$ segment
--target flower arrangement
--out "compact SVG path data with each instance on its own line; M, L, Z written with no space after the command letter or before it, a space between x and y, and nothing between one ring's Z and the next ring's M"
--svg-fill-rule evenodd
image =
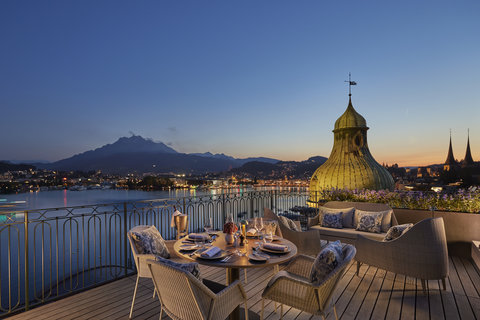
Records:
M223 233L230 234L231 234L235 233L238 229L239 228L235 225L236 224L232 222L228 222L224 224L223 229Z
M367 202L385 203L395 208L434 210L476 213L480 213L480 188L474 187L467 189L459 189L454 192L445 192L437 193L433 192L411 191L388 191L382 190L378 191L372 190L361 190L335 189L325 190L319 194L317 198L323 201L344 201Z

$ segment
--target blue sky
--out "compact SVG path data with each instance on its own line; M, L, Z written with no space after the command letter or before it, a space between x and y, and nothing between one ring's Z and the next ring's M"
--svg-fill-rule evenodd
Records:
M461 160L464 155L468 127L474 160L480 160L480 94L480 1L283 1L0 1L0 106L1 110L0 141L0 159L34 159L57 160L106 144L133 133L168 143L180 152L222 152L236 157L268 156L286 160L303 160L314 155L329 156L333 143L333 124L346 108L348 88L344 82L350 72L359 85L353 88L353 106L367 119L369 146L378 162L420 165L443 162L448 148L449 129L452 129L454 154Z

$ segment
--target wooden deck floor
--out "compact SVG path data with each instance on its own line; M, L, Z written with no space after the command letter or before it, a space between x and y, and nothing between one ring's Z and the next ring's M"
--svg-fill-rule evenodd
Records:
M420 280L393 274L373 267L362 266L360 276L355 275L355 264L350 265L334 295L338 316L342 319L480 319L480 276L470 260L456 257L450 257L450 276L447 282L447 290L442 292L439 281L428 281L428 294L422 292ZM51 303L9 318L11 319L128 319L129 311L136 277L128 277ZM159 299L152 299L153 287L150 279L144 279L140 283L134 310L134 319L159 319ZM248 283L245 287L249 298L248 302L250 313L260 314L261 305L260 296L271 274L271 269L266 270L258 269L248 271ZM205 278L225 283L225 270L202 266L202 274ZM284 307L284 319L303 319L318 318L289 307ZM266 319L279 319L279 313L274 313L274 304L267 300L265 311ZM327 318L335 319L331 312Z

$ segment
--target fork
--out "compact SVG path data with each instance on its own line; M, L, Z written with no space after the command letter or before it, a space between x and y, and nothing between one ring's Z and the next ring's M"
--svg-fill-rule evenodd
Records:
M221 262L227 262L232 256L233 255L229 255L224 258L219 261Z

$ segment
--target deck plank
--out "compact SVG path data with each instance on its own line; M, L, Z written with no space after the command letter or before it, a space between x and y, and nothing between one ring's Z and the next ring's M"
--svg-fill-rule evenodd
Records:
M450 257L449 261L449 265L450 273L449 278L451 287L457 304L461 319L476 319L467 296L465 292L456 268L454 263Z
M447 281L447 290L443 291L439 280L428 280L427 285L427 295L423 293L420 280L398 275L363 264L358 277L356 273L356 262L351 263L347 268L332 299L336 306L340 319L415 319L479 319L480 311L480 275L470 260L456 257L449 259L450 275ZM9 319L33 320L54 319L128 319L136 276L130 276L50 303L11 317ZM134 311L134 319L158 319L160 307L159 298L152 299L153 283L148 277L140 279ZM248 269L248 283L243 285L247 292L249 310L260 315L261 307L261 295L265 286L273 274L272 268L264 269ZM225 284L225 269L200 266L202 277ZM284 319L308 320L321 318L284 305ZM265 319L275 320L280 318L280 308L275 312L275 303L265 299ZM331 307L327 314L327 319L334 319ZM165 313L161 319L169 320ZM244 282L243 270L240 281Z
M390 300L390 297L392 293L395 278L395 274L391 272L387 272L385 275L377 300L372 313L370 319L375 320L381 320L385 319Z

